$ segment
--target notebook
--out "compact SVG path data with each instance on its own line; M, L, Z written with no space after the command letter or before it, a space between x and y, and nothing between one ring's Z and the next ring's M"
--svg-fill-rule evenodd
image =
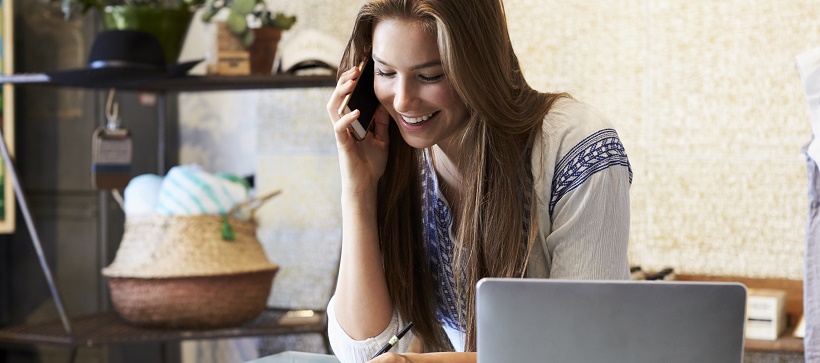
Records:
M743 354L746 299L747 293L744 285L737 283L715 283L656 281L595 281L536 279L496 279L482 279L477 286L477 354L479 363L515 362L606 363L741 363Z

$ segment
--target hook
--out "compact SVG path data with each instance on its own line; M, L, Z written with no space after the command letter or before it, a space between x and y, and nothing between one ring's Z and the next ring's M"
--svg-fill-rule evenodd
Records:
M119 116L119 104L114 101L114 96L116 92L115 88L110 88L108 94L105 109L105 115L107 122L107 130L113 131L119 128L120 121Z

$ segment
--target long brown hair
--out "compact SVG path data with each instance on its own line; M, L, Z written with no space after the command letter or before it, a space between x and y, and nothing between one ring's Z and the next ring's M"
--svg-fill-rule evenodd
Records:
M456 163L464 187L458 210L453 270L459 298L466 299L466 309L459 312L459 320L466 328L465 351L475 351L475 284L483 277L520 277L524 275L530 248L538 230L532 178L526 147L555 100L566 95L538 93L526 83L510 41L501 0L376 0L366 3L360 10L339 68L340 74L370 56L374 26L381 19L399 19L417 22L436 35L444 73L470 114L458 142L460 150ZM447 350L449 343L435 316L436 295L425 249L421 204L422 194L419 170L422 164L423 152L406 145L394 122L389 127L390 142L387 168L379 183L378 200L378 220L380 228L380 243L389 292L393 304L404 318L414 322L414 333L423 339L426 351Z

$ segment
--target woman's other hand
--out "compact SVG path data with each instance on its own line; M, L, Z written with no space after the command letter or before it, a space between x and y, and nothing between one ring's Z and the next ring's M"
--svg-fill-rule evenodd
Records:
M342 175L342 183L343 191L358 193L375 190L379 179L385 170L389 140L388 133L389 115L381 106L377 109L374 119L375 124L373 129L362 141L358 141L349 133L348 128L359 115L358 109L340 116L338 111L346 95L352 92L355 87L354 80L359 77L360 71L354 67L342 74L332 95L327 104L327 110L334 128Z

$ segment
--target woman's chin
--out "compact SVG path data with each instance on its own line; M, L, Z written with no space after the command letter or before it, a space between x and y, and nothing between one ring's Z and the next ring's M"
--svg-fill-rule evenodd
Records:
M397 122L401 134L406 143L411 146L418 149L430 147L434 145L437 141L430 137L430 131L440 115L440 111L434 114L433 117L418 123L411 123L399 117Z
M417 149L421 149L430 147L435 145L435 141L423 136L418 134L405 132L405 130L401 130L402 137L407 144L412 147Z

